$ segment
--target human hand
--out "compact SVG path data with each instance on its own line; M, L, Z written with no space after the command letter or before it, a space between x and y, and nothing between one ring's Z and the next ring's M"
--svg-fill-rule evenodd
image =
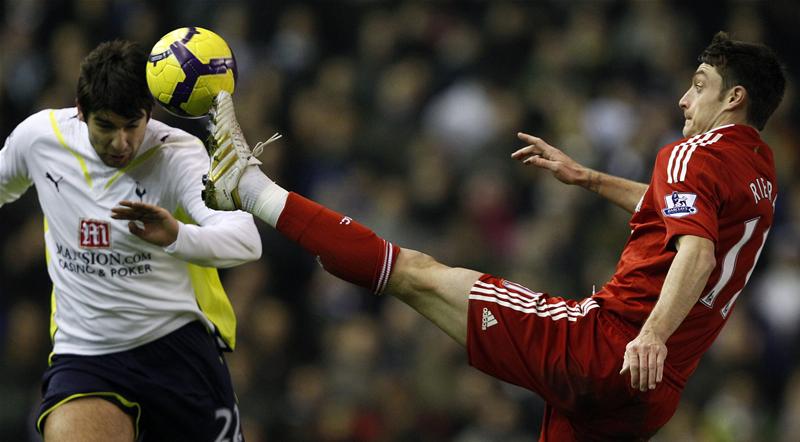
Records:
M112 208L112 219L129 220L128 227L130 232L134 235L152 244L165 247L175 242L177 238L179 227L177 220L165 209L154 205L138 202L124 200L119 202L119 206Z
M530 145L519 149L510 156L526 165L533 165L551 171L554 177L566 184L580 184L588 178L589 170L575 161L560 150L548 144L544 140L525 133L519 132L517 135L520 140Z
M636 338L628 343L624 355L623 364L620 374L630 373L632 388L637 388L644 393L648 388L651 390L655 389L657 383L662 381L664 364L667 354L667 348L662 339L657 336L652 331L643 330Z

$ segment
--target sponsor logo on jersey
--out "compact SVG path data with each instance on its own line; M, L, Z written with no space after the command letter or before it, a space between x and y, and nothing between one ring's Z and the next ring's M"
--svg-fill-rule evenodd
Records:
M664 215L677 218L692 215L698 212L698 209L694 206L697 195L692 193L683 193L674 191L669 195L665 196L666 207L663 210Z
M47 179L53 183L58 193L59 192L60 194L59 183L63 180L63 176L60 176L56 179L50 172L46 172L45 176L46 176Z
M80 275L92 275L102 277L134 277L148 274L154 270L151 264L152 254L148 252L138 252L131 254L99 249L80 250L71 248L67 245L56 242L56 255L58 259L58 266L62 269Z
M482 317L482 330L485 330L493 326L499 324L495 317L492 313L488 308L483 308Z
M138 252L131 254L116 252L99 251L97 250L84 251L73 249L66 245L56 242L56 255L66 260L86 265L112 266L119 265L135 265L148 262L152 260L152 254L149 252Z
M84 248L92 249L99 248L111 248L111 239L110 224L104 221L89 219L80 219L79 236L79 247Z

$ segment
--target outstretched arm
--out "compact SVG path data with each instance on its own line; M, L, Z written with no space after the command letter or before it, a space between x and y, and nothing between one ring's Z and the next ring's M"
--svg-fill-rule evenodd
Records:
M677 251L664 282L659 299L650 315L642 327L638 336L626 346L621 374L630 371L632 387L643 391L656 388L656 383L662 380L664 363L667 353L666 342L686 317L701 295L715 264L714 245L712 241L698 236L684 235L676 240Z
M261 242L252 218L241 213L231 213L217 212L198 220L202 225L187 224L179 221L167 210L158 206L141 202L122 200L117 207L112 208L111 218L128 221L129 232L145 241L164 248L167 252L177 258L200 266L224 268L238 265L260 258Z
M516 159L527 165L533 165L551 171L554 177L565 184L578 185L599 194L632 214L647 189L647 185L645 184L595 171L578 163L558 149L548 144L542 139L523 133L518 133L518 139L530 144L518 150L512 154L512 158Z
M29 127L33 118L31 117L16 128L7 138L4 145L0 150L0 207L19 198L33 183L27 166L26 155L31 150L30 145L23 144L33 136L30 132Z

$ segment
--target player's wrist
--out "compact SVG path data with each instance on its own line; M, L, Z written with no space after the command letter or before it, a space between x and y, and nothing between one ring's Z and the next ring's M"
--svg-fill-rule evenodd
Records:
M167 243L165 247L175 243L178 238L180 229L180 225L178 221L172 218L168 225L167 232L167 237L165 241Z
M584 166L578 166L576 173L577 177L575 183L576 184L586 189L597 193L600 186L601 180L601 174L594 170Z
M656 339L663 343L668 339L669 333L664 328L659 326L659 324L648 324L646 323L640 331L640 336L648 336Z

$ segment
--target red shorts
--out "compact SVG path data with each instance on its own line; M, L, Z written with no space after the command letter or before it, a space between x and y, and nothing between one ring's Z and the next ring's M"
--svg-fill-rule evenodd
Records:
M540 395L547 403L540 441L595 440L646 440L668 421L678 407L681 391L677 384L666 379L651 391L641 392L630 387L630 375L619 375L626 345L636 334L626 330L591 297L580 301L568 300L534 292L518 284L489 275L483 275L473 286L469 296L467 347L470 364L494 377L532 390Z

